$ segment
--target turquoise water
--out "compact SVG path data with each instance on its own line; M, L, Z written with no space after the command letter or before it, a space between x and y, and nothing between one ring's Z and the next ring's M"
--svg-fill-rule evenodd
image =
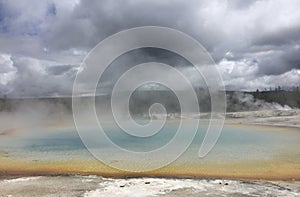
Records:
M185 153L179 158L183 161L228 161L251 160L271 159L283 154L287 154L293 157L299 157L300 149L300 133L295 129L291 129L279 128L273 129L261 127L253 127L225 126L216 145L210 153L205 158L199 158L198 155L199 148L203 140L207 126L205 125L199 127L197 134L192 143ZM4 136L0 136L0 150L7 152L9 157L20 158L32 160L68 160L81 158L92 159L92 155L87 151L78 134L74 128L37 128L18 132L16 135ZM120 129L110 127L106 127L107 134L112 141L124 149L135 151L148 151L153 150L162 146L171 140L174 136L176 132L177 124L173 122L165 125L159 133L149 138L143 139L122 133ZM108 147L101 146L101 138L97 142L99 147L104 149ZM111 153L107 150L108 155Z

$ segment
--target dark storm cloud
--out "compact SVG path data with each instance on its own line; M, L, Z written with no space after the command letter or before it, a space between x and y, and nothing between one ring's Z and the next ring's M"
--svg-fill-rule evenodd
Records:
M269 32L261 36L256 39L255 40L253 44L261 46L265 45L270 46L278 47L286 45L300 44L300 22L298 25L291 27L287 27L277 31L278 32Z
M92 47L107 36L129 28L148 25L155 25L171 27L186 30L192 26L195 17L196 7L190 6L196 3L193 1L188 2L175 0L176 1L155 1L134 1L130 0L126 2L106 0L101 1L82 1L77 5L75 7L73 12L63 20L59 21L55 23L49 34L49 47L56 49L67 49L71 47ZM70 36L66 36L67 33Z
M278 75L284 73L293 69L297 69L300 70L300 50L299 46L298 48L287 47L275 52L274 52L266 57L265 58L261 58L261 60L259 63L259 73L262 75ZM299 81L300 83L300 78Z
M283 85L299 85L299 75L300 17L300 0L259 0L255 1L233 0L229 1L217 0L190 1L176 0L130 0L124 1L98 0L68 0L64 1L56 0L48 0L44 1L36 0L27 1L19 0L0 0L0 67L0 84L1 92L15 92L20 91L19 85L28 94L38 94L37 88L42 94L70 92L75 71L87 52L107 36L132 27L155 25L170 27L183 31L198 40L211 54L220 69L225 81L225 85L234 89L243 89L254 90L258 87L273 86L274 81L288 77L288 80L282 80ZM12 69L8 64L7 57L11 57L11 65L22 65ZM153 52L149 53L143 53L146 59L153 56ZM14 57L23 58L25 63L18 61ZM47 79L48 83L40 83L40 79ZM30 73L36 73L30 78L26 78ZM34 62L35 67L25 66ZM114 75L115 70L109 73ZM60 87L58 84L65 84ZM30 59L29 64L26 59Z
M253 45L257 46L258 49L266 47L271 51L268 56L262 57L260 63L260 70L259 68L261 74L272 75L276 75L284 73L292 69L300 69L300 27L300 22L298 25L291 27L287 27L280 30L276 32L269 32L261 36L254 40Z
M48 74L53 75L60 75L64 74L74 68L74 65L57 65L59 66L55 66L47 67L47 70Z

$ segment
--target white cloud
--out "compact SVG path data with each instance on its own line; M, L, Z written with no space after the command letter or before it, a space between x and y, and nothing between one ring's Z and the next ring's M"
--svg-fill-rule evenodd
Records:
M285 87L294 87L300 85L300 69L293 69L284 73L277 75L267 75L257 76L258 68L258 63L250 60L235 61L231 61L224 59L217 65L220 71L224 81L224 83L227 89L233 90L237 88L237 87L241 90L250 91L248 90L254 91L257 89L264 90L265 88L269 89L270 86L273 89L278 86Z
M0 54L0 66L1 64L0 71L0 83L1 87L6 86L8 82L14 79L16 72L16 68L14 68L13 63L12 59L11 61L11 56L7 54Z
M32 58L14 56L6 54L0 54L0 62L1 66L0 79L0 86L2 94L8 94L13 97L22 97L43 96L66 95L71 95L73 80L77 70L77 66L67 66L61 65L56 62L44 61Z
M244 59L236 61L230 61L225 58L221 60L218 65L220 70L223 75L223 78L226 79L234 78L243 77L247 78L248 75L250 77L256 75L258 70L258 63L254 60L248 59Z
M47 68L53 65L78 65L90 49L107 36L127 28L146 25L156 25L172 27L183 31L194 37L202 43L212 55L221 70L227 87L234 89L256 89L257 87L272 86L280 82L278 85L293 85L299 83L300 58L299 54L300 36L300 0L269 0L251 1L237 0L227 1L219 0L189 1L175 0L155 1L143 0L130 0L125 2L108 0L96 1L66 0L62 1L58 0L32 0L28 1L18 0L0 0L0 60L0 91L23 95L43 95L57 92L70 91L66 86L70 86L70 76L65 74L55 75L49 74ZM193 77L190 70L186 70L187 74ZM9 59L2 54L11 54ZM77 67L75 67L69 71L74 73Z

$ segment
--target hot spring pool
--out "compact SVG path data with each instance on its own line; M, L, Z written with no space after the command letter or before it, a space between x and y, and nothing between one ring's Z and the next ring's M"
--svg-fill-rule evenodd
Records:
M176 161L169 165L160 169L148 172L138 173L126 172L114 169L95 159L87 150L81 140L75 128L71 127L49 127L19 130L11 134L0 136L0 171L7 174L94 174L110 176L153 176L210 177L242 178L261 179L300 179L300 130L295 128L237 125L226 125L223 130L217 144L207 156L203 158L198 157L199 147L203 140L206 129L206 126L200 126L196 135L192 143L184 154L179 157ZM149 151L160 147L172 139L176 131L176 123L170 122L157 134L150 138L144 139L126 135L119 130L113 127L107 127L107 135L117 144L123 148L134 151ZM126 158L118 161L114 159L110 162L121 162L122 165L134 165L135 161ZM102 147L108 158L113 154L118 154L104 146ZM155 162L155 161L142 160L137 162ZM157 159L163 158L165 155L157 155ZM101 145L101 138L99 142Z

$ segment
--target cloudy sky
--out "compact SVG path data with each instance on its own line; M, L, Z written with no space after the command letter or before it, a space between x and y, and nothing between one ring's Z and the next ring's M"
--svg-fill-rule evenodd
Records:
M191 0L187 1L181 0L118 0L82 0L0 0L0 96L6 95L18 97L71 95L72 84L80 63L88 52L99 42L108 36L128 28L149 25L154 25L174 28L184 32L195 38L210 52L222 74L227 89L234 90L255 90L278 86L290 87L300 85L300 0L259 0L255 1L233 0Z

